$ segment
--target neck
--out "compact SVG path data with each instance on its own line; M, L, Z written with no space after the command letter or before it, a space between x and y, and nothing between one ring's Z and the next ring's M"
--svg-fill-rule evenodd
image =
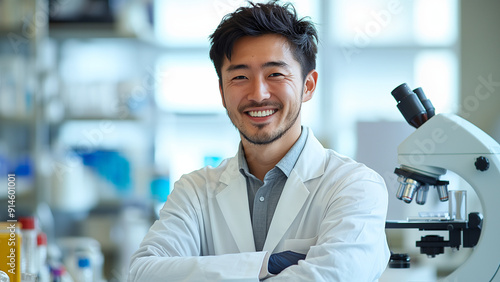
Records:
M242 139L242 143L245 153L245 157L250 171L254 176L263 181L266 173L276 166L276 165L286 154L299 138L301 133L301 127L296 128L298 129L292 128L283 136L279 139L269 144L261 145L257 145L250 142L243 138Z

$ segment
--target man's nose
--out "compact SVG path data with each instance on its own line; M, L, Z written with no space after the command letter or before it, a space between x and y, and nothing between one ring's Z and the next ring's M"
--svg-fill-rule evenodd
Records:
M262 79L255 79L250 92L247 99L252 100L258 102L265 101L263 100L269 99L270 95L269 88L266 82Z

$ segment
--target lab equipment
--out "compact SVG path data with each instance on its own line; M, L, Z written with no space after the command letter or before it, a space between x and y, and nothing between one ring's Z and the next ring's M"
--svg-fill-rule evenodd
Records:
M51 268L51 281L54 282L61 282L63 281L63 277L65 273L65 271L64 267L60 266L55 267Z
M435 109L430 100L428 100L421 87L412 90L405 82L394 89L391 93L398 103L397 107L410 125L418 128L429 119L435 115ZM417 195L417 203L421 205L425 204L427 197L427 193L429 189L429 185L436 186L440 201L448 201L447 187L449 182L427 177L426 175L416 174L410 170L400 169L396 169L395 173L399 175L398 180L400 184L397 194L397 198L409 203L413 200L414 196Z
M410 256L409 258L408 254L395 254L391 252L391 254L389 262L389 267L392 268L409 268L410 266Z
M63 156L57 157L54 167L54 172L52 176L52 183L50 193L51 197L49 203L54 210L76 213L81 212L79 213L87 212L98 203L98 192L94 185L89 185L89 180L93 180L91 170L85 166L81 157L73 152L68 152ZM85 194L81 192L85 190Z
M417 128L425 122L428 118L426 110L420 101L418 96L412 91L405 82L397 87L391 92L394 97L398 103L397 107L405 118L409 124Z
M424 92L421 87L414 89L413 91L417 96L421 103L424 107L427 114L427 118L429 119L435 115L435 109L430 100L428 99L427 98Z
M467 191L465 190L456 190L454 191L449 191L449 215L451 220L462 221L466 221L467 219Z
M37 263L36 251L37 247L37 232L35 228L35 218L31 216L26 217L22 217L18 220L21 224L22 243L21 254L21 267L22 273L38 274Z
M37 252L38 270L39 268L38 277L38 282L49 282L50 280L50 270L47 261L47 256L48 252L47 245L47 237L45 233L43 232L39 232L37 236Z
M37 274L31 273L24 273L24 271L21 275L21 282L38 282L38 279Z
M56 282L74 282L74 280L70 274L67 271L64 265L62 264L53 264L55 265L51 265L51 280L49 281Z
M78 282L92 282L93 280L93 276L92 269L90 263L90 259L85 256L81 256L78 258L78 262L77 275L75 275L75 281Z
M63 256L63 262L67 271L71 277L76 277L78 274L78 258L84 254L89 259L89 263L93 274L93 281L102 281L103 279L104 256L101 250L101 244L96 239L88 237L65 237L57 239L57 244L61 249Z
M467 220L461 220L453 219L434 222L425 221L390 221L386 222L386 228L416 228L420 230L449 231L449 240L445 241L442 236L432 235L425 236L415 244L424 253L432 257L443 252L443 247L450 247L458 249L461 245L474 248L465 262L443 280L446 281L500 281L500 244L498 244L498 235L500 231L500 221L497 217L500 213L500 190L497 186L500 181L500 145L492 138L473 124L458 116L451 114L437 114L425 120L423 112L411 111L401 111L409 123L418 129L398 146L398 162L401 166L395 170L401 184L396 196L409 204L412 198L422 187L431 186L436 187L440 200L445 201L449 199L448 182L438 179L449 170L454 172L468 182L476 192L482 206L483 214L475 212L468 214ZM399 86L393 94L398 102L408 96L413 96L408 91L409 87ZM419 104L416 99L412 98L412 102ZM419 105L409 109L420 109ZM452 199L456 196L454 191Z
M277 253L270 255L268 265L268 272L272 274L278 274L289 266L298 264L298 261L301 260L305 259L306 255L298 253L291 251L282 251L284 252Z

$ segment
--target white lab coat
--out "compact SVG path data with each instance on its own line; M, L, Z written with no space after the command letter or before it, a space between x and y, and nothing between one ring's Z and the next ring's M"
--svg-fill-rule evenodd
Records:
M255 250L245 179L239 171L237 157L227 159L217 168L207 167L181 177L160 213L160 219L155 222L132 258L129 281L259 281L258 277L266 252L272 253L290 250L307 254L306 259L286 269L278 275L265 280L288 281L376 281L385 269L389 258L389 254L385 234L385 222L388 200L387 192L383 179L369 168L322 146L310 131L306 144L284 188L272 220L262 253Z

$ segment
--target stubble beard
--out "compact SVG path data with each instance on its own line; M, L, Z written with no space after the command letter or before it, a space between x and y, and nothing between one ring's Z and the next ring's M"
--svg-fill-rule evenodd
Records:
M263 132L258 133L253 136L250 136L246 133L241 130L239 126L235 123L235 119L232 116L230 112L226 109L227 114L231 121L231 122L239 132L242 137L246 140L252 144L257 145L267 145L272 143L278 140L284 136L293 126L296 122L300 114L302 104L300 102L298 108L295 114L292 118L287 117L285 121L286 124L284 128L278 128L278 132L272 132L268 134ZM269 125L265 124L260 124L258 125L251 125L258 128L258 130L262 130ZM282 106L278 107L281 111ZM243 126L240 127L243 128Z

